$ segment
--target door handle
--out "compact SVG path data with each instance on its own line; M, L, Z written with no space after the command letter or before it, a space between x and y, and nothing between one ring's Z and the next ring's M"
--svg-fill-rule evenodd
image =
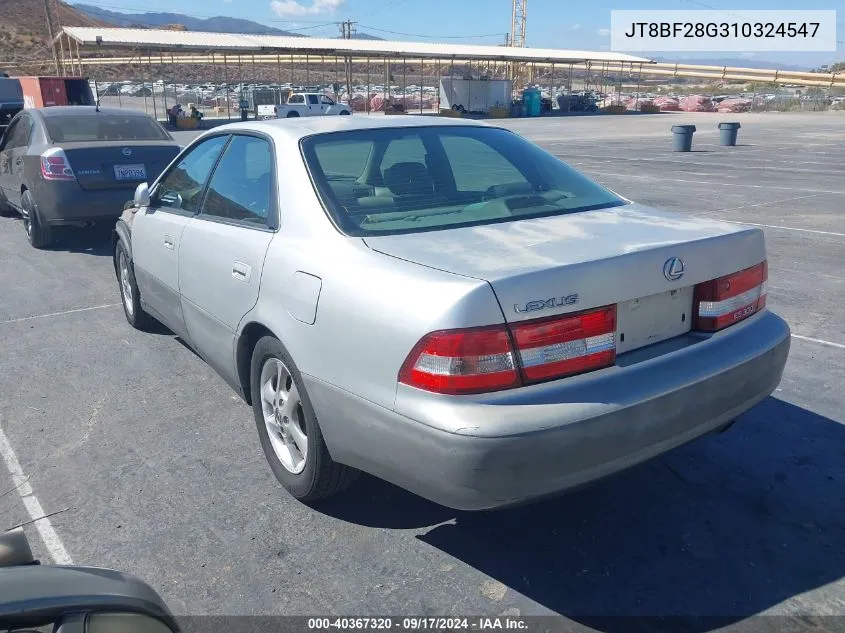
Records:
M172 237L168 235L167 234L164 238L164 245L166 249L173 250L174 248L174 242Z
M251 267L244 263L235 261L233 264L232 269L232 277L238 281L249 282L251 275Z
M22 164L22 162L23 162L21 157L17 157L15 161L15 165L18 166Z

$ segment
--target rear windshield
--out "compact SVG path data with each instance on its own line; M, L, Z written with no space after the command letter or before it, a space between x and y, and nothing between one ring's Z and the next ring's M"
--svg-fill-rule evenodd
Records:
M96 115L77 115L45 116L46 127L51 140L56 143L68 142L117 141L170 140L169 135L158 123L148 117L133 115L114 115L101 113Z
M410 233L511 221L527 218L565 214L623 205L625 201L520 136L502 129L480 127L446 126L360 130L316 135L302 140L303 153L322 201L340 229L350 235L359 236Z

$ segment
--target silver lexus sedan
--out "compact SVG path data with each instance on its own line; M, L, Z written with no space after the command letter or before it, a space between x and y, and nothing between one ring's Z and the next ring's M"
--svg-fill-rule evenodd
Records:
M465 120L410 117L332 117L231 124L199 136L150 186L140 185L114 232L114 262L127 320L138 329L160 321L194 348L253 409L260 441L277 479L296 498L309 502L341 491L363 470L446 506L467 510L500 507L548 496L627 468L703 435L728 428L735 418L771 394L780 381L791 341L787 323L766 309L767 262L763 232L759 229L676 215L641 206L614 194L511 131Z

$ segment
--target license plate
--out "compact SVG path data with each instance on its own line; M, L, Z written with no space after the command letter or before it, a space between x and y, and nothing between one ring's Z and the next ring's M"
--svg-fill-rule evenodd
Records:
M690 286L621 303L617 307L617 338L616 345L617 353L622 353L684 334L691 329L694 286Z
M146 175L145 165L141 164L133 164L129 165L115 165L114 168L115 180L146 180L147 176Z

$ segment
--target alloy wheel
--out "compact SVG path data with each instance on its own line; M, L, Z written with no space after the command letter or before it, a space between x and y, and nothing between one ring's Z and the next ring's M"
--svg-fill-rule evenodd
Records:
M263 417L270 442L275 454L285 469L294 474L299 474L305 469L308 446L308 439L300 395L291 372L279 358L269 358L263 365L260 377L260 390Z

